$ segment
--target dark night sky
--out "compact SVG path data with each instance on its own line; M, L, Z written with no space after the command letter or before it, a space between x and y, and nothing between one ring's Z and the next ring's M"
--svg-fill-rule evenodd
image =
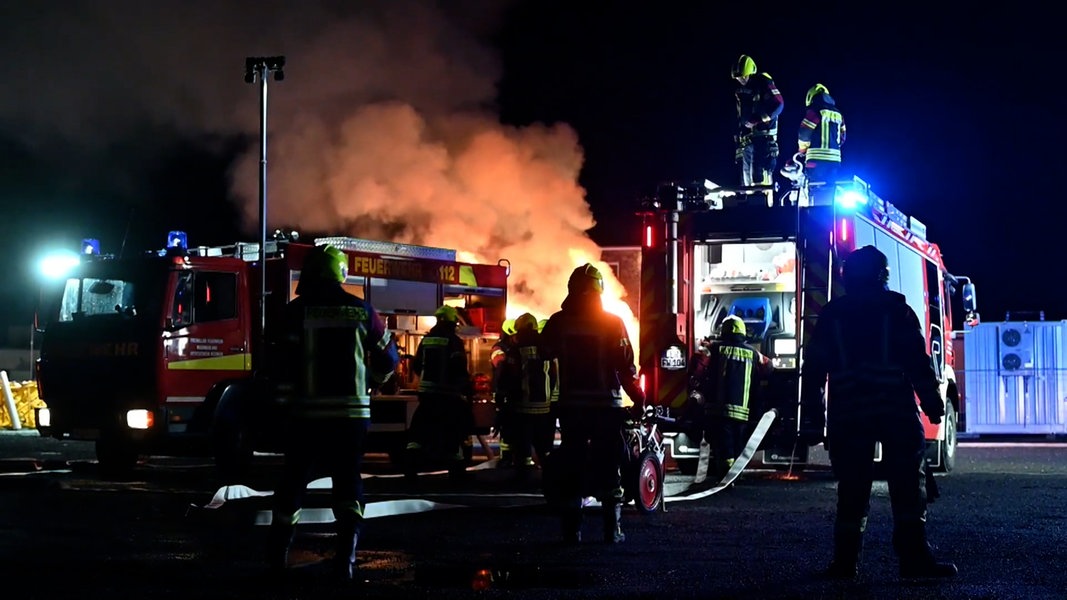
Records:
M792 153L804 92L817 81L829 86L847 120L846 169L868 181L879 195L926 223L953 273L974 277L984 320L1002 320L1005 310L1045 310L1049 319L1067 318L1056 281L1061 250L1058 187L1063 132L1058 75L1067 53L1054 16L1020 2L998 13L968 8L911 10L899 2L881 13L823 5L805 15L746 3L635 3L626 11L591 2L368 2L231 2L221 9L212 3L105 1L0 6L0 77L7 89L0 99L0 241L0 266L9 276L3 320L27 323L35 288L26 283L33 260L46 248L95 236L110 250L155 248L169 229L184 229L205 245L255 239L248 221L257 140L258 96L240 77L245 55L283 53L289 61L286 80L272 86L272 126L282 129L270 173L295 173L337 195L338 173L361 173L345 190L367 191L367 182L398 181L397 164L421 165L441 155L388 150L389 160L336 163L341 149L400 139L379 123L403 121L403 113L354 110L392 101L411 108L449 156L463 156L456 131L501 130L535 160L547 151L541 134L560 145L559 129L543 134L541 123L572 129L583 159L577 178L597 224L591 235L600 244L636 243L635 199L664 179L732 182L733 85L729 65L743 51L773 76L787 103L780 122L782 154ZM286 201L297 186L278 174L282 220L313 211L318 200ZM322 204L350 230L363 231L368 217L338 202ZM457 159L447 172L468 190L476 186ZM582 222L580 215L557 224L537 220L532 235ZM485 248L510 247L494 222ZM442 117L473 110L492 125ZM335 150L321 158L305 149L318 140ZM459 202L478 203L473 192ZM303 226L321 227L330 217ZM393 213L384 224L405 219Z

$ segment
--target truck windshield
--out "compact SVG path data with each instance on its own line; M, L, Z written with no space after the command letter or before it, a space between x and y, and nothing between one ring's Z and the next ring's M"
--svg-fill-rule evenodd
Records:
M739 242L698 244L695 249L694 271L695 313L694 333L697 338L714 337L724 318L732 314L740 317L745 322L749 343L770 356L780 355L795 338L796 324L796 244L791 241L773 241L769 242Z
M59 321L63 322L106 315L122 315L134 318L138 313L136 298L137 283L120 279L103 279L86 277L81 279L73 278L67 280L64 289L59 312Z

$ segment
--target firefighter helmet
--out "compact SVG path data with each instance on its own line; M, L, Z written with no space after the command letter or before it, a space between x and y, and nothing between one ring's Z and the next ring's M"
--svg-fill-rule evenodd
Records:
M314 280L341 283L347 278L347 257L344 252L331 245L316 246L310 249L304 260L301 270L301 281L306 277Z
M866 245L852 252L845 260L843 270L846 288L850 290L877 288L886 289L889 278L889 271L888 260L885 254L872 245Z
M507 319L502 322L501 327L502 332L506 335L514 335L516 332L516 319Z
M543 331L544 328L548 321L548 319L542 319L538 321L537 325L537 329L539 333Z
M599 270L587 262L573 271L568 281L568 293L573 294L577 294L593 292L600 295L604 289L603 277Z
M810 106L817 96L824 94L829 94L828 88L821 83L817 83L807 91L805 102L805 106Z
M538 328L538 322L535 316L529 313L524 313L517 318L514 325L516 332L525 330L536 331Z
M757 66L753 59L749 55L741 54L731 69L731 78L747 77L757 73Z
M728 335L745 336L747 335L747 329L743 320L738 315L727 315L720 325L720 337Z
M458 311L455 307L448 305L443 305L435 311L434 316L440 321L451 323L459 323L459 315Z

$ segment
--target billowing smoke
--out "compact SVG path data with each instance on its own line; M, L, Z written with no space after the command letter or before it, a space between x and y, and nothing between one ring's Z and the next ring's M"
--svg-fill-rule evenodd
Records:
M0 48L9 59L0 64L7 91L0 96L0 127L19 136L24 146L61 153L68 162L101 155L123 137L143 139L134 149L150 147L160 134L247 134L253 142L232 168L232 195L241 206L244 234L251 238L258 230L258 168L259 86L243 82L245 56L285 55L285 80L269 82L269 226L454 248L466 259L492 263L504 257L512 263L511 291L514 302L544 317L560 305L568 272L579 263L599 259L599 251L585 233L595 224L578 179L584 157L576 133L566 124L501 125L494 99L502 67L488 40L506 14L507 2L392 0L354 2L259 0L231 2L108 0L8 6L0 25ZM111 178L123 178L122 165L109 165Z

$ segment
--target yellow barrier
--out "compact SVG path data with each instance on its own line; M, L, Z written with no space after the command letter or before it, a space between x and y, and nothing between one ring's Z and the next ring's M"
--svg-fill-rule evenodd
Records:
M12 395L14 399L19 422L24 430L36 428L34 409L47 406L38 396L36 381L17 382L11 381L10 386ZM13 429L13 423L5 402L0 402L0 429Z

